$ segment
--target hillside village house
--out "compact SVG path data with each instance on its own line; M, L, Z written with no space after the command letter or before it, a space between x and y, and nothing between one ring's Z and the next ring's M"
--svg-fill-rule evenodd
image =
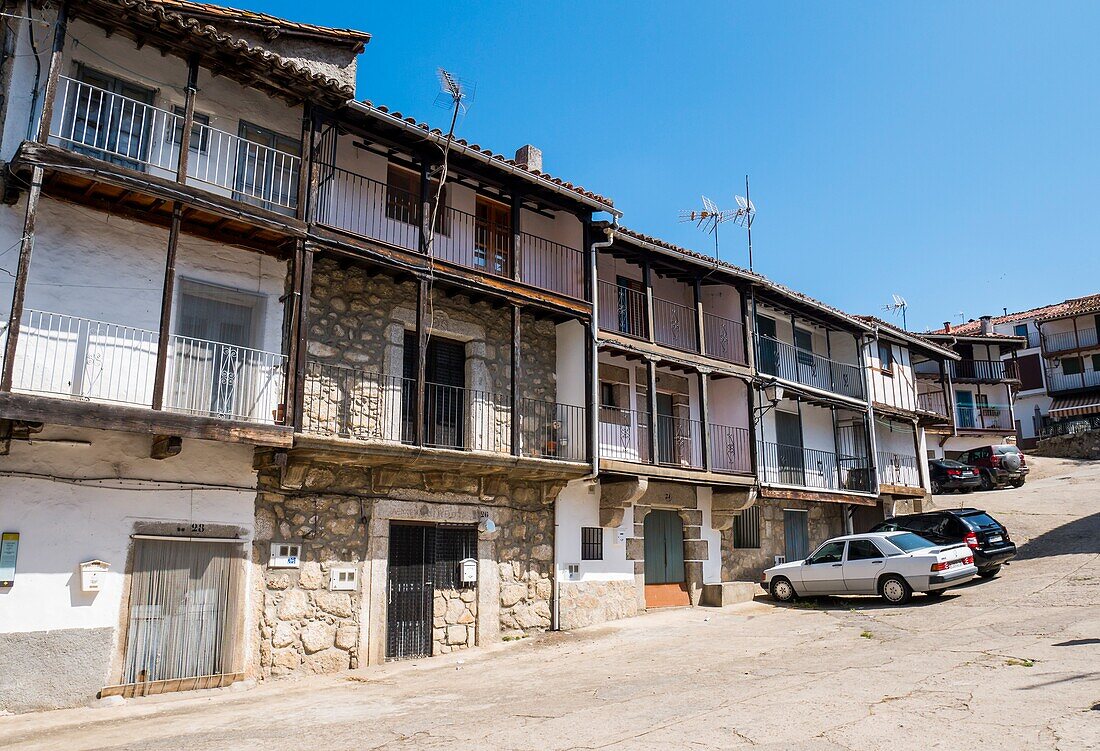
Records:
M1041 438L1079 430L1100 428L1100 346L1096 333L1100 328L1100 295L1089 295L1041 307L989 318L989 323L995 334L1026 338L1026 344L1012 354L1002 357L1015 359L1020 383L1014 406L1017 443L1026 449L1034 447ZM981 331L981 320L953 326L952 331L967 334Z
M457 139L442 183L443 133L355 97L356 62L370 36L183 0L75 0L23 7L4 17L1 260L6 271L0 399L0 529L5 535L0 602L0 643L9 659L0 677L0 711L77 705L97 696L131 696L343 669L445 653L548 629L575 628L667 605L719 605L753 595L762 568L803 555L825 538L920 505L928 490L926 431L951 431L963 354L956 348L833 308L760 276L622 227L611 200L544 172L540 150L526 145L510 159Z

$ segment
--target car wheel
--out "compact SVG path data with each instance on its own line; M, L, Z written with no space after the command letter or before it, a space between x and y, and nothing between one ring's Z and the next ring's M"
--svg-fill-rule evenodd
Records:
M990 491L996 489L996 484L993 480L992 475L988 472L982 472L981 477L981 489L985 491Z
M978 576L982 578L989 579L994 578L998 574L1001 569L1001 565L996 565L983 570L979 570Z
M937 598L943 595L946 590L942 589L937 590L931 590L924 593L928 598Z
M938 479L933 478L931 481L931 491L933 495L937 495L942 494L943 491L942 486Z
M777 601L786 603L794 601L797 595L790 581L784 577L777 577L771 582L770 589L771 597Z
M1012 487L1017 488L1022 487L1025 483L1025 479L1019 479L1011 482Z
M896 575L887 575L880 580L879 587L879 593L881 597L889 603L895 605L902 605L908 602L912 595L912 589L903 577Z

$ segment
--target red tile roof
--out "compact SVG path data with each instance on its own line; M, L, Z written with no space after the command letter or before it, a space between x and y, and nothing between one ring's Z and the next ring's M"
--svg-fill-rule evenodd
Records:
M898 338L920 344L927 349L954 359L959 359L958 354L918 333L910 332L875 316L857 314L856 317L870 323L874 326L885 329Z
M1100 312L1100 293L1087 296L1069 299L1062 302L991 318L994 325L1014 323L1034 319L1042 321L1059 319L1092 312ZM964 323L951 326L950 331L941 328L926 332L930 334L950 334L966 336L981 336L981 321L972 319Z
M540 170L533 170L509 157L494 152L477 144L471 143L464 139L455 138L451 146L471 151L489 158L504 165L522 170L539 179L544 180L585 197L608 208L615 207L611 199ZM447 135L438 128L433 128L428 124L404 115L399 111L391 109L385 105L377 104L369 100L362 100L358 104L362 107L401 121L404 125L419 129L438 138Z
M270 33L283 33L323 37L334 41L351 43L360 47L371 40L371 34L353 29L327 27L297 22L263 13L186 0L149 0L147 1L193 17L204 17L257 27Z

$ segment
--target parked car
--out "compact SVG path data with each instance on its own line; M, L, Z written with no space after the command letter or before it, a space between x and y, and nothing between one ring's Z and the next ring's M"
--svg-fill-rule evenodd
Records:
M911 532L893 531L844 536L825 541L805 560L782 563L763 572L761 587L779 602L788 602L800 596L856 594L877 594L891 604L905 604L915 591L937 596L948 588L970 581L977 573L972 552L965 544L941 546Z
M909 531L940 545L965 544L972 550L979 577L991 578L997 575L1003 564L1016 556L1017 550L1006 528L986 512L975 508L962 508L893 517L874 526L871 532Z
M949 491L956 490L962 493L968 493L982 486L982 479L978 469L954 460L938 459L929 461L929 471L932 494L941 494Z
M985 446L969 450L958 457L959 462L973 466L979 470L982 482L981 486L983 490L991 490L1006 483L1017 488L1024 484L1029 470L1024 456L1017 446L1009 444Z

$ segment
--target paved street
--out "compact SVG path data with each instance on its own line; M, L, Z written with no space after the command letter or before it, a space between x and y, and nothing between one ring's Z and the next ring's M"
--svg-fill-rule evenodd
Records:
M1100 464L1032 460L1037 474L1020 490L937 497L938 504L985 506L1008 525L1023 554L994 581L974 583L933 602L917 596L909 607L892 609L866 598L831 599L780 609L764 598L738 608L663 611L611 625L416 663L360 671L355 675L270 683L253 689L133 701L127 704L0 719L0 747L7 749L344 749L402 748L593 749L759 748L764 749L1097 749L1100 740Z

